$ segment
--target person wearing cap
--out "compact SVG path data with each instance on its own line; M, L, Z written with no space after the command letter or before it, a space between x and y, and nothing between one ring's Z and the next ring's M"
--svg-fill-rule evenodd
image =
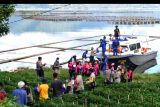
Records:
M39 96L40 101L41 100L45 100L49 99L48 93L49 87L47 83L47 80L43 78L42 80L42 84L40 84L38 88Z
M117 25L115 27L114 33L114 37L117 38L120 36L120 31Z
M56 71L56 73L60 74L60 66L61 68L59 61L59 57L57 57L55 63L54 61L53 69L55 73Z
M24 107L24 105L26 105L28 101L27 97L27 93L24 89L25 83L23 81L19 81L21 82L18 82L18 89L15 89L12 94L13 96L17 97L16 103L22 105L20 106Z
M45 64L47 63L42 64L42 57L38 57L38 61L36 62L36 66L37 76L44 78L44 73L43 66L47 65Z

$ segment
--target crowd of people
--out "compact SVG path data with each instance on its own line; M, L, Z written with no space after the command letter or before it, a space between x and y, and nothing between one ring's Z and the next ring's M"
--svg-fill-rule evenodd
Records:
M96 79L99 74L100 76L100 71L102 71L102 74L106 77L104 81L104 84L108 84L124 82L130 82L132 81L134 77L134 73L132 67L132 66L127 67L123 64L125 63L119 63L121 64L117 65L114 63L109 63L107 57L106 53L105 55L106 50L106 46L107 42L106 41L106 37L104 36L100 41L100 45L95 51L93 47L91 49L91 53L88 59L88 51L87 49L82 55L82 61L78 61L76 57L76 55L73 55L68 62L68 70L69 76L70 77L66 78L66 83L63 83L61 79L60 81L59 75L61 75L60 71L60 67L59 58L57 57L52 67L53 71L53 80L49 87L48 82L44 77L44 71L43 67L47 64L46 63L42 64L42 57L38 57L38 61L36 63L36 72L37 76L41 78L41 84L37 83L34 89L34 93L37 97L37 99L42 100L46 100L50 98L56 99L60 98L61 94L65 94L67 93L74 94L72 93L78 94L85 90L84 85L88 86L88 90L92 91L96 86ZM18 88L13 91L13 96L16 96L17 98L16 102L21 105L23 106L32 104L33 100L33 97L31 88L30 88L28 83L24 80L19 82L18 83ZM1 82L0 85L0 101L4 100L7 95L3 88L3 84ZM117 55L117 47L117 40L116 38L114 42L113 40L113 45L115 42L116 46L112 46L108 45L113 48L113 55ZM99 52L98 48L102 48L102 58L96 58L95 55L98 51ZM119 36L119 30L117 25L115 31L115 37L118 38ZM53 92L52 96L49 97L49 91ZM84 80L83 81L83 76L88 77Z

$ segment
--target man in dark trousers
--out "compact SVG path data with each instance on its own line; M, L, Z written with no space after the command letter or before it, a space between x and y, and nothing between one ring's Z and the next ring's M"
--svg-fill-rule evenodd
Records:
M103 40L100 40L100 42L101 42L99 47L102 47L102 56L104 57L105 56L106 48L106 43L107 45L106 41L106 37L104 35Z
M52 83L51 84L51 90L53 93L53 98L55 99L59 98L62 93L61 90L62 86L63 88L63 83L62 82L59 78L59 77L58 73L53 73L53 79L54 79Z
M117 56L118 54L118 48L120 44L119 45L119 41L117 37L116 39L113 40L112 44L113 52L113 56Z
M116 29L114 31L114 36L115 38L119 38L120 34L120 31L117 25L115 27Z
M36 66L37 76L44 78L44 73L43 66L47 65L45 64L47 63L42 64L42 57L38 57L38 61L36 62Z
M56 71L56 73L60 74L60 66L61 68L59 61L59 57L57 57L55 63L54 61L53 69L55 73Z

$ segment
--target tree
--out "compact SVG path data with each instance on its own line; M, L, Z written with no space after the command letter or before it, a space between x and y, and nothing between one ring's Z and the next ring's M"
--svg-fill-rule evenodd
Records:
M0 4L0 37L4 36L4 35L8 34L9 30L9 18L11 15L15 10L15 5L13 4Z

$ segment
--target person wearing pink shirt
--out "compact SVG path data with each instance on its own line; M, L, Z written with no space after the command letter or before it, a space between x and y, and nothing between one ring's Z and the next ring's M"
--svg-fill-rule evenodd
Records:
M70 78L72 77L72 62L69 62L68 65Z
M71 79L74 73L75 73L76 67L76 63L73 59L71 62L70 61L68 65L70 77Z
M80 60L77 64L76 69L76 73L80 73L79 72L81 73L82 67Z
M133 78L134 78L134 74L132 68L130 66L128 69L128 82L132 82Z
M90 68L92 68L92 65L89 61L88 64L86 66L87 71L86 74L89 75L90 75Z
M97 62L98 61L95 61L94 70L95 75L97 76L99 71L99 66Z
M82 74L85 75L87 71L86 72L87 68L86 70L87 61L85 61L85 62L82 66Z

